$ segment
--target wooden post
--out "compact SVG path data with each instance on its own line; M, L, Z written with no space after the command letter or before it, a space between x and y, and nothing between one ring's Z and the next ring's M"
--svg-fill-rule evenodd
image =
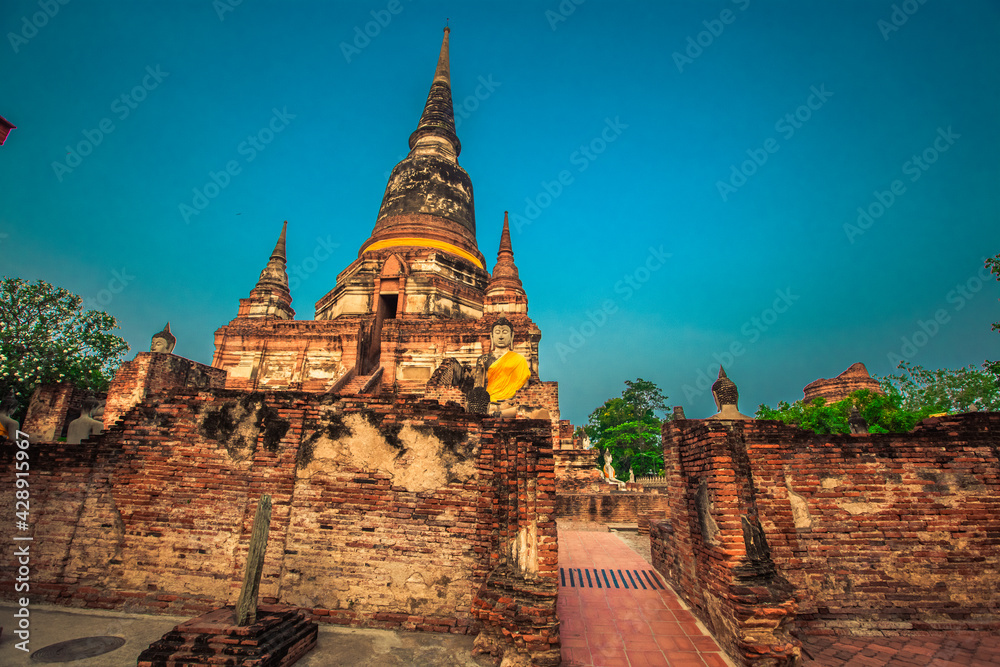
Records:
M263 567L271 514L271 498L269 494L262 494L259 500L252 529L243 583L236 607L236 625L241 626L248 626L256 621L257 602L259 586Z

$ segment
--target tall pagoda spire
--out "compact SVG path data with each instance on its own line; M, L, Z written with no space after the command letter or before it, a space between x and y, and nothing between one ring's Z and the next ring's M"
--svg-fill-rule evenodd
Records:
M457 163L457 158L461 150L461 144L457 136L455 127L451 89L449 61L449 38L450 28L445 27L440 53L431 87L417 128L409 137L410 155L436 155Z
M287 221L284 221L279 237L267 263L262 271L255 287L251 291L248 299L240 299L239 317L294 319L294 312L290 305L292 300L286 267L286 241Z
M463 260L484 282L488 275L485 270L485 260L477 246L473 190L470 175L457 163L461 145L455 130L449 67L449 40L450 28L446 26L431 86L417 128L409 137L410 152L391 172L372 234L359 250L359 258L380 252L426 253L440 251Z
M514 259L509 229L508 212L505 211L503 225L496 263L486 289L485 312L514 312L527 313L527 298Z

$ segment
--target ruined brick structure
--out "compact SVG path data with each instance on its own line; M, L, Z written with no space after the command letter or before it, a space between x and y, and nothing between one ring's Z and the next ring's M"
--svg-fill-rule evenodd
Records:
M145 352L140 352L133 360L124 362L118 370L109 388L104 414L105 429L113 425L132 408L148 396L179 388L203 389L208 388L221 388L225 385L226 377L225 371L192 361L172 354Z
M852 392L861 389L867 389L875 393L884 394L878 382L872 378L863 363L858 362L853 364L846 370L835 378L827 379L819 379L803 387L804 402L809 403L819 397L825 398L828 405L847 398Z
M31 449L32 599L79 606L199 614L236 600L257 497L268 492L275 500L261 589L262 601L300 606L322 621L363 626L463 633L480 631L531 655L537 665L557 664L559 649L555 606L557 557L551 436L547 421L486 419L428 401L362 396L333 397L297 392L251 393L220 389L180 389L136 406L114 427L88 446L44 445ZM13 592L17 561L12 543L0 545L0 589ZM14 525L13 489L5 488L0 519ZM14 453L7 449L0 466L13 479Z
M461 150L452 114L446 29L431 89L407 156L392 172L374 228L354 262L338 275L336 285L316 305L315 319L296 320L286 267L287 222L250 296L241 300L235 318L216 332L214 361L210 367L161 351L141 353L121 367L109 389L103 434L78 446L45 445L32 449L33 598L73 605L199 614L235 601L256 499L266 492L275 500L261 590L263 602L300 607L322 621L373 627L478 634L477 649L499 656L514 651L537 665L558 665L554 448L572 438L572 427L559 420L558 385L540 380L538 370L539 329L527 315L527 299L514 261L506 215L492 275L477 247L472 181L456 160ZM547 410L548 420L486 418L466 413L462 388L429 379L447 358L471 367L490 347L490 329L501 316L513 323L513 349L527 359L531 379L513 397L518 406ZM3 544L0 586L13 591L12 547ZM13 522L13 489L2 489L4 520ZM0 467L12 471L13 457L4 452Z
M663 436L670 502L666 520L652 523L651 538L654 563L734 658L753 665L789 665L799 651L787 628L792 621L811 633L902 634L933 630L1000 630L996 583L1000 578L1000 453L996 442L1000 414L969 414L927 420L907 434L817 435L773 421L680 420L663 425Z
M491 323L503 315L514 324L514 350L529 360L531 383L538 386L538 347L542 332L528 316L528 301L516 267L505 213L496 262L491 275L477 243L472 181L458 161L462 146L455 132L450 86L448 32L446 28L435 73L422 116L409 140L410 154L392 170L371 236L361 244L357 259L337 275L336 285L315 304L315 319L295 320L286 268L285 227L255 287L240 304L236 318L215 333L216 351L212 366L228 371L227 388L249 390L351 391L366 386L368 393L427 393L429 378L447 357L469 365L488 350ZM554 435L558 439L558 401L553 382L546 397Z

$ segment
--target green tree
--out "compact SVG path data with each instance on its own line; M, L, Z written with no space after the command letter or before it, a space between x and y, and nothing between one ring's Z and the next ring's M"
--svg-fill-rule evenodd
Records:
M856 407L869 426L869 431L873 433L904 432L911 430L922 419L932 414L933 410L909 411L901 407L902 397L897 393L884 395L864 389L853 392L848 398L828 405L825 398L818 398L808 403L800 400L790 404L781 400L775 409L761 404L754 416L758 419L772 419L820 434L850 434L849 419L851 408Z
M928 370L903 361L898 365L899 375L890 375L880 379L881 387L890 395L899 394L902 409L913 412L928 411L932 413L959 413L973 410L1000 411L1000 388L998 384L998 372L1000 368L996 362L984 362L981 369L971 365L965 368Z
M657 413L666 413L666 397L654 383L639 378L634 381L625 381L626 388L621 397L608 399L603 405L592 412L585 430L598 452L598 468L602 465L600 460L605 450L611 450L613 463L620 478L626 477L630 467L637 476L659 474L663 468L663 460L660 431L664 419Z
M846 399L829 405L822 397L807 404L800 400L793 403L779 402L776 408L760 405L755 416L759 419L773 419L821 434L850 433L848 419L852 405L856 406L873 433L908 432L920 421L934 414L959 413L975 410L1000 411L1000 388L997 383L1000 366L997 362L985 362L981 370L972 365L967 368L927 370L904 361L897 367L902 373L879 378L880 385L885 395L864 390L855 391Z
M123 339L109 332L119 328L115 318L105 313L92 310L83 310L81 297L40 280L32 283L16 278L4 278L0 283L0 392L5 395L12 390L21 405L13 417L22 422L31 394L36 386L43 383L68 381L83 389L104 392L130 347Z

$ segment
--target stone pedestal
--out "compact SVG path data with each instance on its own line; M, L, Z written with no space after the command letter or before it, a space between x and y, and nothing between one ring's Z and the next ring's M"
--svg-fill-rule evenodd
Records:
M236 626L234 607L230 606L214 610L177 626L139 655L137 667L173 667L235 665L246 667L285 667L293 664L315 647L318 634L318 625L310 622L298 608L274 605L259 605L256 622L247 626Z

